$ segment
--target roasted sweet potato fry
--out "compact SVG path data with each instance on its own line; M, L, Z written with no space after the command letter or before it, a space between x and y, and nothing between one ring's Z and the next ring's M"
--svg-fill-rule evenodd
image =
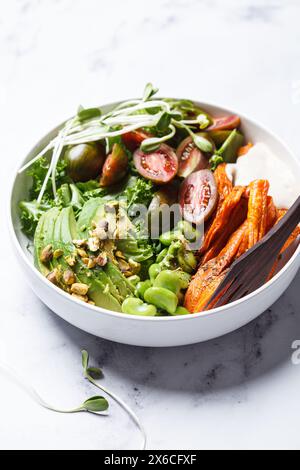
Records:
M245 193L245 187L237 186L231 192L226 198L210 227L205 235L204 240L203 246L201 247L200 254L203 255L209 250L214 243L218 241L219 237L221 237L225 226L231 221L231 218L234 211L239 205L242 198Z
M274 202L272 197L268 196L267 216L266 229L266 233L273 227L276 222L278 214L277 208L275 207ZM248 250L249 242L249 235L248 228L247 230L244 237L237 254L236 258L238 258Z
M192 313L197 313L202 312L205 308L210 299L223 280L227 272L223 272L217 276L213 277L203 290L197 293L197 291L194 292L194 299L198 299L194 304L190 301L186 300L185 304L185 308L186 308ZM197 289L198 285L197 283L194 288Z
M230 237L243 223L247 217L248 203L247 198L242 198L239 205L235 208L233 212L231 217L230 222L225 224L219 238L214 242L210 248L204 255L201 261L201 265L202 265L214 258L218 256L223 248L224 248Z
M267 220L268 198L269 185L268 181L264 180L256 180L249 185L249 203L248 212L249 234L249 238L248 249L252 248L265 234L267 229Z
M225 248L221 252L218 257L211 260L203 266L201 266L191 282L185 296L185 306L192 314L203 310L209 299L224 277L224 272L228 268L235 258L240 245L247 230L248 226L248 222L246 220L244 223L231 237Z
M267 232L274 226L278 218L278 211L271 196L268 196L268 200L267 217Z
M247 145L241 147L238 152L238 157L240 157L246 155L253 146L253 144L249 142Z
M224 163L220 165L219 165L216 170L214 174L216 180L219 197L219 200L218 209L221 207L224 201L228 196L231 192L233 188L233 184L232 183L228 177L226 171L226 164Z

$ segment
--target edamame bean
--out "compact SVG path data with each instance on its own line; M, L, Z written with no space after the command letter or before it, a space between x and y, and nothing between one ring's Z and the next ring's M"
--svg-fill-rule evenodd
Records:
M163 245L168 246L170 246L173 241L178 239L182 238L182 233L179 231L172 231L164 233L160 236L160 241Z
M180 278L181 282L181 289L187 289L189 285L191 279L191 275L181 270L177 270L179 271L176 271L177 276Z
M184 271L188 273L192 273L196 268L197 266L197 261L194 255L191 251L182 251L178 252L178 262L180 266Z
M182 233L187 240L191 242L195 242L200 236L200 234L196 229L195 230L191 224L185 221L180 221L177 226L178 230Z
M145 303L140 299L130 297L126 299L125 299L122 305L122 312L128 314L132 315L151 316L155 316L157 312L157 308L153 305L149 305Z
M164 258L165 258L168 253L168 248L165 248L164 250L160 252L158 256L157 255L156 263L158 263L162 262Z
M134 275L132 276L131 276L128 278L126 279L134 286L136 286L140 281L140 277L138 275Z
M146 280L148 281L140 282L138 283L136 287L135 295L141 299L144 300L144 294L147 289L153 286L150 280Z
M165 270L160 273L155 280L153 284L154 287L164 288L167 289L172 292L178 296L179 293L182 287L182 282L178 274L174 271L169 270Z
M166 311L171 314L175 312L178 304L178 299L176 295L168 289L157 287L153 287L148 289L145 293L145 302L152 304L161 309Z
M173 316L179 316L186 315L190 315L190 313L186 308L179 306L176 310L174 314L170 314Z
M153 264L149 269L149 276L152 283L153 283L156 278L161 271L162 271L162 267L158 264Z

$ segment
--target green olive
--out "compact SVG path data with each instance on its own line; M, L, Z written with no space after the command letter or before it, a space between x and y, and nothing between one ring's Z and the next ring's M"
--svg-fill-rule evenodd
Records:
M65 153L65 159L67 163L67 172L74 182L84 182L96 178L101 172L105 159L105 151L103 145L99 142L95 143L89 143L76 145L68 148Z

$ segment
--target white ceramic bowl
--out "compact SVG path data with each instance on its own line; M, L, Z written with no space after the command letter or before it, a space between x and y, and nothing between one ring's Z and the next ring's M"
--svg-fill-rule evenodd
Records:
M33 261L26 247L28 241L21 231L19 217L18 202L26 197L30 184L30 178L23 174L16 174L14 179L11 191L9 214L9 221L13 243L20 264L31 287L38 297L55 313L71 324L94 335L114 341L131 345L144 346L164 347L184 345L205 341L226 334L243 326L257 317L267 309L282 295L294 278L300 266L300 247L279 274L257 291L239 301L209 312L180 317L140 317L127 315L88 305L76 300L46 280L33 265ZM284 143L277 137L257 123L241 115L244 133L249 141L256 142L261 141L265 143L292 168L294 173L300 178L300 163ZM20 163L20 168L56 134L57 128L42 139L27 156ZM241 114L204 103L197 103L202 107L215 116L227 114ZM101 107L106 111L110 110L115 103Z

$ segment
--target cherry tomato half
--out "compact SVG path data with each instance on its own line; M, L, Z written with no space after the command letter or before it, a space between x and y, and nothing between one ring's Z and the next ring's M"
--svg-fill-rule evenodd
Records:
M231 130L235 129L239 127L241 123L240 117L236 115L229 115L231 116L226 116L218 118L215 118L212 125L205 130L208 131L214 131L227 130Z
M162 144L158 149L149 153L144 153L141 149L137 150L134 154L134 163L139 173L144 177L157 183L167 183L173 179L176 175L178 170L178 160L176 154L172 148L165 144Z
M218 197L217 187L214 175L210 170L200 170L200 171L193 173L187 178L184 181L181 186L179 198L182 214L185 220L198 225L206 221L213 213L217 205Z
M129 150L133 152L140 147L140 146L143 141L151 136L150 134L142 130L137 130L122 135L122 140L124 144Z
M177 154L179 165L178 176L186 178L192 173L199 170L208 168L209 164L208 160L204 154L194 143L192 137L188 137L182 141L177 150Z
M100 186L104 187L112 185L118 182L123 179L126 174L128 170L128 157L125 151L120 144L114 144L111 154L109 154L104 164L102 174L100 181Z

